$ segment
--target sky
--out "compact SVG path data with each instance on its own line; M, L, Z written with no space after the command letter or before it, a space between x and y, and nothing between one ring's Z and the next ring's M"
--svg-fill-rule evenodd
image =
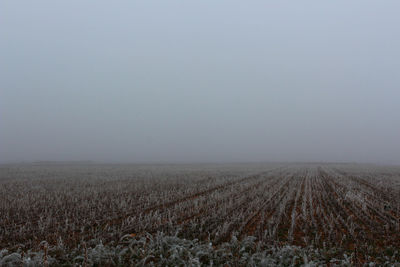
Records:
M43 0L29 1L2 0L0 4L0 162L86 160L109 162L226 162L249 161L313 161L366 162L400 164L400 15L400 2L396 0L371 1L367 0L341 1L247 1L225 0L179 1L175 0L143 1L74 0L66 1Z

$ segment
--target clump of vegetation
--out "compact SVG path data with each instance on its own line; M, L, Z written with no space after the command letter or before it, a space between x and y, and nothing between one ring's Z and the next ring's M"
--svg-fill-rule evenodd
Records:
M265 247L256 241L254 237L249 237L239 240L234 236L231 241L216 246L209 242L201 242L197 240L182 239L177 236L167 236L160 232L155 235L148 234L141 237L124 236L119 245L113 246L98 244L93 247L80 246L72 251L62 251L66 248L55 246L49 247L47 256L44 251L36 252L29 251L25 253L19 251L12 253L6 250L0 251L0 266L36 266L40 265L49 266L220 266L224 265L233 266L321 266L325 265L336 266L348 266L354 264L354 254L350 255L343 254L337 258L333 256L337 253L333 250L316 249L311 247L303 248L297 246ZM381 256L379 266L387 266L400 265L395 257ZM364 266L376 266L375 262L367 262Z

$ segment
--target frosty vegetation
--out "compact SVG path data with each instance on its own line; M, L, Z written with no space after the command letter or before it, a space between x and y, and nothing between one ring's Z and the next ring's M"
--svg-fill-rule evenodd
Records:
M346 266L350 265L381 266L400 266L400 168L365 165L325 164L251 164L217 165L111 165L26 164L22 165L4 165L0 167L0 266L93 266L220 266L226 264L230 266Z

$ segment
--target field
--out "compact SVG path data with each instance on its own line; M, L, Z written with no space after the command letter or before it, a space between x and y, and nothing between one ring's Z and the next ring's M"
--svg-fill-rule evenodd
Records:
M19 263L26 266L38 264L50 265L133 265L228 265L232 266L311 265L381 265L400 264L400 167L346 164L248 164L180 165L56 164L39 164L1 165L0 170L0 265Z

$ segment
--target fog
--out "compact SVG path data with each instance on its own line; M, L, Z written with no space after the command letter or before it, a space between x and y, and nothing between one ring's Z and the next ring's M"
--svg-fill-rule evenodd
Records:
M400 163L400 1L386 1L215 1L80 1L15 1L3 0L0 4L0 162L85 160L119 162L216 162L259 161L320 161Z

